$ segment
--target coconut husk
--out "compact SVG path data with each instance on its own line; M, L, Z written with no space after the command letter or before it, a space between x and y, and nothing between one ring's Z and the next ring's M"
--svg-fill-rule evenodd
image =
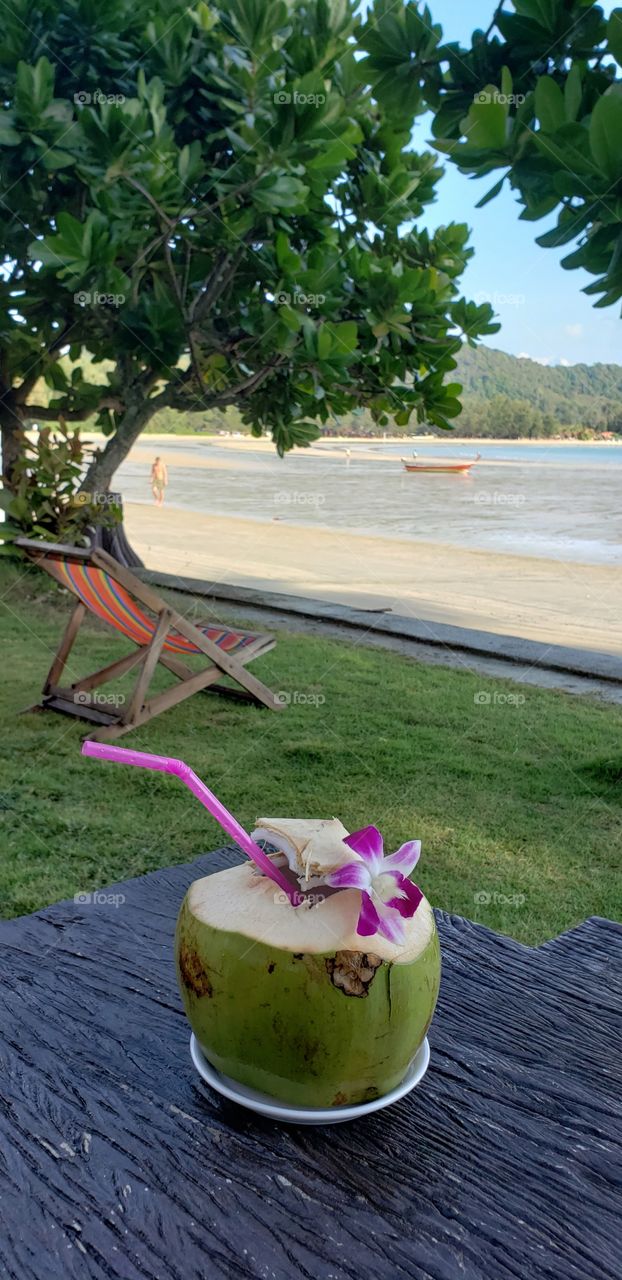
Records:
M273 845L284 854L292 871L306 884L317 884L327 875L345 863L357 860L358 856L343 842L349 833L342 823L336 818L326 819L259 818L251 838L263 840Z

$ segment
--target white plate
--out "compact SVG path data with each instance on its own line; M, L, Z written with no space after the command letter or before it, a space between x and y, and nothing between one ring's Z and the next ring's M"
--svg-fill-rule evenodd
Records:
M366 1103L325 1109L306 1107L299 1108L280 1103L268 1095L245 1086L222 1074L208 1061L193 1033L190 1040L190 1050L193 1064L204 1081L223 1096L259 1114L286 1123L305 1125L323 1125L339 1123L367 1115L387 1107L402 1098L417 1086L426 1072L430 1057L429 1043L426 1036L404 1078L396 1088L381 1097Z

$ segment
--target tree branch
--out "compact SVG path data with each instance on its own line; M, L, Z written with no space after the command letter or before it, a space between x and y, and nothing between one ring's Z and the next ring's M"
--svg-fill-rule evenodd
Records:
M156 396L151 399L139 392L125 408L122 419L114 432L108 439L103 449L97 451L82 480L81 490L88 492L107 490L114 474L147 423L157 411L169 404L170 387L168 386ZM133 391L141 391L136 385Z
M485 39L488 41L504 8L504 4L505 0L501 0L494 13L489 26L485 34Z
M93 415L106 408L119 412L123 412L123 403L117 398L108 396L101 399L96 406L92 406L82 409L68 409L52 404L47 406L37 405L24 405L24 416L29 419L38 419L42 421L56 421L61 417L68 421L74 421L79 422L84 421Z
M199 292L191 305L188 313L190 322L201 319L219 298L234 277L240 262L246 250L246 242L247 236L235 255L228 254L216 264L205 283L203 290Z
M47 347L42 350L29 371L24 377L19 387L14 388L14 398L16 404L25 405L28 396L43 373L46 362L46 356L51 358L46 363L56 363L60 356L62 347L65 345L70 333L75 326L75 320L70 323L66 321L64 327L60 333L54 335Z
M148 190L128 174L124 173L121 176L128 184L142 195L149 203L158 215L162 222L166 224L170 231L175 225L175 220L168 217Z
M171 408L189 412L193 407L204 411L222 405L233 403L241 396L250 394L266 381L276 370L280 366L286 363L287 357L279 356L255 372L243 381L210 396L205 394L185 393L181 390L182 384L178 384L178 388L169 388L171 397L168 403Z

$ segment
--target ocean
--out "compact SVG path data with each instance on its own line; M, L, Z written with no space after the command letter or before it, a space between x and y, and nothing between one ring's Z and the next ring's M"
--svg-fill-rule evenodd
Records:
M447 440L413 444L418 457L472 458L480 451L483 460L467 475L406 473L399 458L413 453L412 443L325 441L321 455L298 449L281 460L265 447L170 436L166 441L141 437L140 459L124 462L115 481L127 501L150 503L149 464L157 452L167 461L170 479L165 505L210 515L233 516L265 522L273 521L372 536L444 543L458 547L603 565L622 563L622 445L489 443L479 441L459 445Z

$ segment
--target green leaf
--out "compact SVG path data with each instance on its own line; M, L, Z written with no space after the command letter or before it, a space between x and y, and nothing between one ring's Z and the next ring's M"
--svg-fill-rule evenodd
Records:
M290 248L289 236L282 230L277 233L275 240L275 252L277 264L280 270L287 275L292 275L296 273L300 270L301 262L299 255Z
M562 170L567 170L580 175L593 175L597 172L592 150L590 146L590 135L586 128L578 124L566 123L552 136L544 135L540 132L536 133L533 140L550 168L553 168L552 161L556 162Z
M20 134L13 127L13 117L12 113L5 111L0 111L0 145L11 147L20 144L22 140Z
M480 200L476 205L475 208L482 208L500 193L506 180L506 175L504 175Z
M50 148L45 150L41 157L41 161L47 170L51 172L68 166L74 163L74 157L69 153L57 148Z
M568 214L564 212L560 215L558 226L536 238L536 242L542 247L549 248L558 248L568 243L583 231L590 219L590 212L580 208L576 213Z
M347 142L338 139L326 146L308 163L307 168L312 171L335 168L338 172L347 160L352 159L356 153L353 147Z
M330 329L328 325L322 325L319 329L317 336L317 349L319 358L322 360L326 359L330 354L333 346L333 340Z
M44 373L44 379L47 385L54 390L59 391L66 391L68 384L67 374L61 364L57 362L49 364Z
M209 6L202 0L193 9L189 9L188 14L196 23L199 28L204 32L209 32L216 24L218 20L218 16L210 10Z
M583 96L583 89L581 69L578 63L574 63L571 68L567 76L564 90L565 104L565 112L567 121L572 122L576 121L579 115Z
M346 321L331 327L334 340L335 354L339 356L348 355L352 353L356 350L358 337L357 325L355 321Z
M514 0L514 5L517 15L531 19L536 22L547 31L551 33L555 31L558 19L561 14L563 5L559 0Z
M566 115L564 96L560 87L551 76L541 76L536 83L535 98L536 115L542 129L548 132L553 133L565 123Z
M607 41L610 50L619 65L622 66L622 8L616 8L612 12L609 18L607 28Z
M296 333L300 330L302 323L302 318L300 314L286 304L279 308L279 315L286 326L291 333Z
M197 177L201 166L201 146L199 141L195 140L190 144L186 144L180 151L177 164L177 170L181 181L187 186L193 179Z
M468 143L475 148L501 150L506 147L506 124L508 113L507 103L499 101L499 91L495 86L489 85L477 95L477 99L471 106L463 128Z
M308 188L302 184L299 179L286 175L268 175L258 183L253 192L253 201L259 210L269 213L275 213L281 210L292 210L302 207L308 194Z
M590 143L593 156L610 183L616 183L622 176L622 96L608 94L599 99L592 113L590 124Z
M35 122L39 122L45 111L52 101L55 75L54 67L46 57L42 56L33 67L22 61L18 62L15 85L15 107L18 118L31 127Z

